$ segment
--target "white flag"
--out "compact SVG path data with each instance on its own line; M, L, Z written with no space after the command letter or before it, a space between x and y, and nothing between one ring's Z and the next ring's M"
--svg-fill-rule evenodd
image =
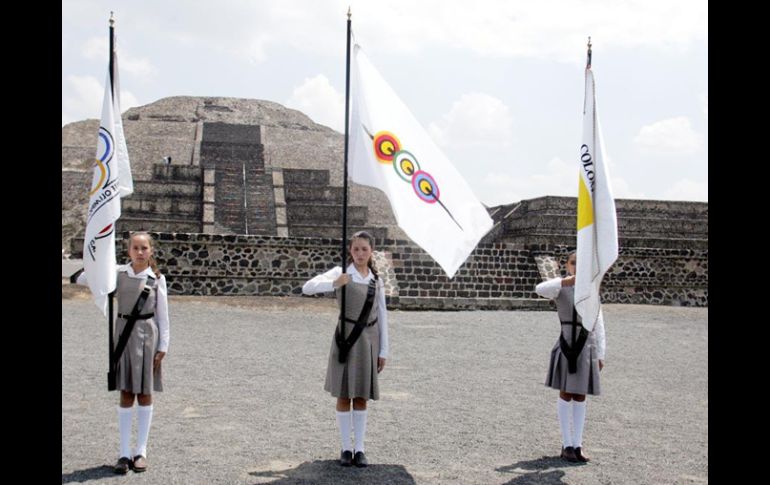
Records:
M603 276L618 257L618 240L616 210L607 169L597 109L593 74L589 66L585 74L585 95L583 119L583 141L580 151L580 160L577 209L577 235L575 301L576 310L581 316L583 325L588 331L592 330L600 310L600 298L599 291Z
M360 46L356 44L353 48L351 67L351 116L349 130L349 173L353 182L381 189L388 198L398 224L412 241L424 249L444 270L449 278L453 276L481 239L492 227L493 223L487 212L460 175L367 58Z
M116 52L113 51L113 75L108 71L106 82L93 176L89 197L89 203L83 250L84 267L95 304L107 315L107 295L116 288L115 223L121 213L120 198L131 194L133 186L129 160L120 115L119 88Z

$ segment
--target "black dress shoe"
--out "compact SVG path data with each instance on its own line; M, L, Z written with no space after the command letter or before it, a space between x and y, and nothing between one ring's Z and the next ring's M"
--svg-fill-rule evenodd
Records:
M352 451L350 450L345 450L341 452L340 461L340 465L348 467L352 465L353 455Z
M119 474L126 474L130 468L132 464L132 460L127 457L120 457L113 469L114 473Z
M561 456L561 458L565 460L573 463L578 461L578 459L575 453L575 449L571 446L562 449Z
M146 458L141 455L135 455L132 466L134 472L139 473L146 471L147 467Z
M590 458L582 452L582 448L577 446L574 450L576 458L579 462L589 462Z
M357 467L365 467L368 465L368 461L363 451L357 451L355 454L354 458L354 462Z

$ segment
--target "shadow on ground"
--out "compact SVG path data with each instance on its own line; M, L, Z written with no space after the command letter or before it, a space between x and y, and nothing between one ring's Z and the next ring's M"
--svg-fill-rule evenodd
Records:
M514 473L519 476L505 483L504 485L517 485L540 484L551 485L566 484L562 479L565 475L564 471L553 469L579 466L583 466L583 463L572 463L564 461L560 456L544 456L538 459L523 461L497 468L496 471L503 473ZM534 470L531 474L527 472Z
M112 465L101 465L81 470L77 470L66 474L62 474L62 484L71 483L82 483L88 481L108 477L119 476L114 473Z
M414 478L410 475L402 465L380 464L372 464L365 468L349 467L342 467L337 460L318 460L311 462L304 462L294 468L283 470L257 471L248 474L260 478L255 484L269 483L282 485L297 484L334 484L347 485L367 483L367 485L402 484L415 484Z

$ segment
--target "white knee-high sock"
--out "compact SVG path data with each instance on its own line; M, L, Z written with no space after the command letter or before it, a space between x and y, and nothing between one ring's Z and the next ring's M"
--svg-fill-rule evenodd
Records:
M572 434L570 427L570 419L572 416L572 401L566 401L559 397L558 396L557 407L557 412L560 425L563 446L564 448L573 446Z
M359 451L364 452L364 444L367 421L367 410L354 410L353 413L355 442L355 452Z
M133 413L133 407L126 408L118 406L117 410L118 412L119 425L120 443L120 457L131 457L130 445Z
M343 412L336 411L336 418L340 434L342 446L342 451L352 451L352 448L350 436L352 427L351 422L351 411Z
M146 450L153 412L153 405L151 404L148 406L137 406L137 443L135 455L141 455L145 457L147 456Z
M582 447L582 436L584 427L586 412L586 401L581 402L573 401L573 420L574 424L573 443L574 447Z

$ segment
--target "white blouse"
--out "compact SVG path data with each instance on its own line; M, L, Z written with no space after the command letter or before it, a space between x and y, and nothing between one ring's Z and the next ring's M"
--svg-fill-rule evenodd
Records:
M156 289L156 296L155 321L158 327L160 333L159 338L158 351L167 352L170 338L167 293L167 288L165 276L161 275L157 282ZM156 277L151 268L149 267L137 274L134 271L130 264L116 266L118 272L126 272L130 278L144 278L148 276ZM87 280L86 273L82 272L78 277L76 283L82 285L87 285Z
M384 283L380 277L377 284L379 291L377 292L378 304L378 323L380 342L379 358L388 359L389 349L387 312L384 288ZM302 290L305 295L313 295L319 293L326 293L334 291L333 282L342 274L341 267L335 267L330 270L309 280L303 286ZM354 264L351 263L347 268L346 272L352 276L352 281L358 283L368 284L373 277L373 272L369 271L366 277L362 276L356 269Z

